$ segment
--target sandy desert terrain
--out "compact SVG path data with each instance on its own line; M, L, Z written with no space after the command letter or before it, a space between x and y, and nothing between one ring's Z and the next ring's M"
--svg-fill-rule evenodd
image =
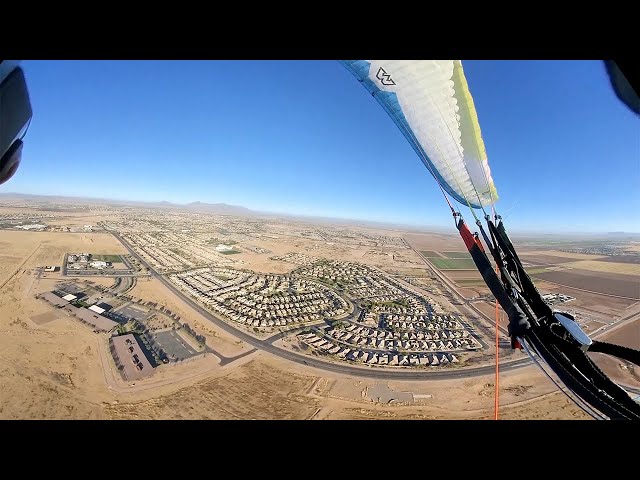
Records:
M60 265L66 252L89 251L96 254L122 254L128 252L112 235L101 233L55 233L0 230L0 374L0 418L43 419L115 419L144 418L227 419L244 418L269 419L493 419L494 374L458 380L383 381L340 375L289 362L262 351L257 351L222 366L214 355L209 354L178 365L160 365L153 377L131 384L118 376L107 346L108 335L94 333L91 329L33 296L51 289L62 278L60 271L43 276L35 270L38 265ZM428 268L413 250L393 247L378 249L363 245L333 245L299 237L273 239L253 238L246 243L270 250L269 254L242 253L234 256L259 271L284 273L298 267L291 263L268 259L272 256L296 251L310 255L355 260L389 271L427 272ZM582 419L587 417L561 393L533 366L502 373L500 380L500 419ZM206 336L208 345L227 357L251 351L252 347L208 322L156 279L139 278L129 295L164 305ZM397 233L419 250L454 252L462 251L460 239L454 235ZM629 342L638 347L638 321L608 333L611 341ZM631 384L638 379L614 362L606 367L621 380ZM108 287L114 283L112 279L92 277L91 282ZM451 273L453 281L475 278L471 275ZM631 305L616 298L615 308ZM493 314L492 306L487 304L483 309L489 315ZM387 236L389 230L371 230ZM82 216L73 220L81 223L86 219ZM464 290L475 290L468 284Z

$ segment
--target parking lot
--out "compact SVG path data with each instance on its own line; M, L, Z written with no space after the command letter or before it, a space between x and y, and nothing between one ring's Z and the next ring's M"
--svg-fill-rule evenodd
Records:
M174 331L165 331L154 334L155 339L159 346L163 349L170 360L174 360L178 358L184 359L200 354L197 352Z
M147 319L151 314L151 313L145 310L132 306L126 306L117 310L118 315L123 315L130 318L133 318L139 321L143 321Z

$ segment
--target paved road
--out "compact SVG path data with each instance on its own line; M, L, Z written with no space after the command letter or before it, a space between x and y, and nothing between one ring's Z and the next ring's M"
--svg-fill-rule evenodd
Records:
M177 296L208 320L220 328L243 341L259 349L288 360L330 372L353 376L386 379L409 380L428 380L466 378L494 373L495 365L455 370L451 369L418 371L409 369L388 370L377 367L359 367L343 363L334 363L322 360L318 358L277 347L271 343L278 338L280 333L267 339L259 339L230 325L214 315L174 286L169 280L159 274L142 258L129 245L118 233L112 231L112 233L125 247L134 256L150 271L152 276L158 279ZM530 358L526 357L521 359L501 364L501 371L507 371L526 366L532 363Z
M454 285L448 277L440 272L421 252L412 247L412 249L423 261L438 278L461 303L465 307L469 309L489 322L490 324L495 325L495 320L489 317L475 306L472 302L478 301L480 299L467 299L458 291L456 285ZM508 331L505 327L498 325L499 330L505 335L509 337Z
M640 303L639 303L632 306L630 311L627 315L623 316L609 324L607 324L593 331L590 335L592 339L595 339L606 334L611 333L612 330L616 330L622 327L625 322L631 321L636 319L634 318L640 315Z

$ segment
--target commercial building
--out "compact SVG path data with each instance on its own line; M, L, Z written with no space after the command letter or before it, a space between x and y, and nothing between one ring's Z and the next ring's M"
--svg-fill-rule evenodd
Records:
M126 380L134 380L150 376L154 373L154 368L144 354L137 340L133 334L127 334L125 335L117 336L110 339L112 346L112 353L116 364L121 371Z
M96 305L91 305L93 306L88 307L88 309L100 315L101 314L105 312L105 309L102 308Z
M51 292L46 292L42 294L42 298L44 299L53 305L57 307L61 307L66 306L68 302L67 301Z

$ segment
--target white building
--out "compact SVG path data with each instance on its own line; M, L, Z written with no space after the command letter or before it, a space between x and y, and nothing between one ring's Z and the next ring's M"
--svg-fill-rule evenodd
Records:
M106 311L102 308L97 306L97 305L93 305L89 307L89 310L93 311L99 314L105 313L103 312Z
M230 252L234 250L233 247L224 244L220 244L214 249L219 252Z
M28 224L30 225L26 225L18 226L17 228L25 230L42 230L46 228L46 225L38 224Z
M90 264L91 268L100 269L106 268L107 264L105 261L91 261Z

